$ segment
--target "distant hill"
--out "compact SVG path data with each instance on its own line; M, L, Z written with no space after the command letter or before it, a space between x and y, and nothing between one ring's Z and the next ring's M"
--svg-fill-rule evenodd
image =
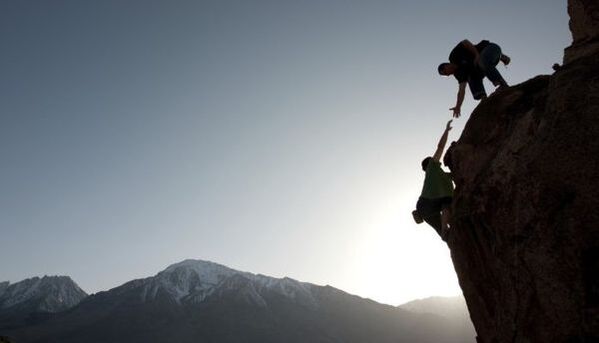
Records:
M458 296L454 297L431 297L412 301L399 306L399 308L416 313L426 313L438 315L443 317L451 322L452 330L458 330L453 334L458 335L462 335L465 337L475 337L476 335L474 327L470 318L467 306L463 296Z
M0 328L0 335L10 336L20 343L35 342L129 342L220 342L349 342L384 342L461 343L474 341L474 335L454 328L453 319L429 313L417 313L354 296L329 286L319 286L286 278L281 279L239 271L208 261L186 260L170 266L152 277L130 281L116 288L89 296L72 308L32 324L23 323L22 327Z

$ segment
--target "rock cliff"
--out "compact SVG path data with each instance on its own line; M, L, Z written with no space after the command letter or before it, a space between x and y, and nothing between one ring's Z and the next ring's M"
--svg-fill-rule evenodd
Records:
M573 42L565 51L564 64L554 75L539 76L521 84L495 93L474 110L459 140L451 146L444 161L451 169L456 183L451 234L448 240L452 258L480 343L520 342L595 342L599 340L599 3L595 0L569 0L568 5Z

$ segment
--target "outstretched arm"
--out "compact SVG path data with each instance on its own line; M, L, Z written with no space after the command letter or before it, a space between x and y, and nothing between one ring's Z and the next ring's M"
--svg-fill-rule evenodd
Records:
M459 118L461 114L461 106L463 102L465 94L465 90L467 82L463 82L459 84L459 88L455 107L450 108L451 111L453 111L453 117L455 118Z
M437 147L437 149L434 155L433 154L433 159L438 162L439 162L441 158L445 148L447 141L449 131L453 128L450 126L453 120L449 120L447 123L446 128L442 136L441 137Z

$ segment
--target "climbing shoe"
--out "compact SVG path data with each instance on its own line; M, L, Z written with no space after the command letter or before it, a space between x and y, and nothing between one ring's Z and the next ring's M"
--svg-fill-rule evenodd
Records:
M417 224L421 224L424 221L420 214L419 214L417 210L413 210L415 211L412 211L412 215L414 220Z

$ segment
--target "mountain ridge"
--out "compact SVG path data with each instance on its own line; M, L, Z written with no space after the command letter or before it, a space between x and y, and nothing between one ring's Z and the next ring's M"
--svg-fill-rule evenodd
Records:
M455 343L473 340L473 332L456 328L452 320L432 314L414 313L353 295L330 286L319 286L287 278L276 278L239 271L212 262L200 260L187 260L171 265L150 277L132 280L109 290L92 294L70 309L29 325L4 329L0 325L0 334L12 336L20 342L144 342L151 339L167 342L192 342L200 340L224 342L237 342L241 340L251 342L303 342L307 340L315 342L440 342ZM436 330L429 329L434 322Z
M46 276L28 278L12 284L8 281L4 282L0 285L0 310L7 311L17 311L21 308L26 307L31 307L38 312L46 312L50 313L59 312L75 305L88 295L68 276Z

